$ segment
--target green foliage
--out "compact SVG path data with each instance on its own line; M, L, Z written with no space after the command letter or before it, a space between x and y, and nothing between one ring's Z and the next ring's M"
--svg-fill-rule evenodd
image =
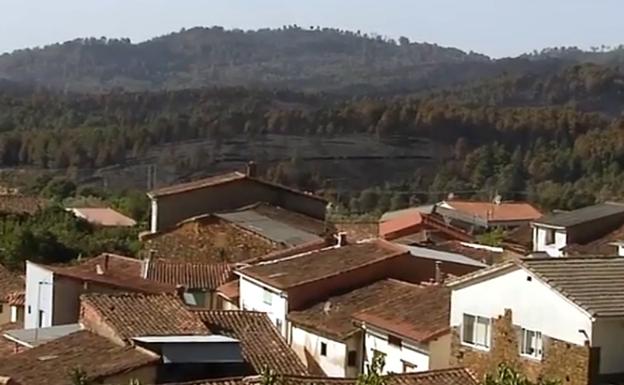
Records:
M269 367L264 367L261 373L261 376L260 385L281 385L283 384L282 377L279 375L273 370L268 368Z
M485 245L497 247L500 246L505 236L505 231L501 228L495 228L485 233L478 235L477 238L478 243Z
M72 385L90 385L91 383L88 379L86 372L80 368L75 368L70 371L69 376Z
M385 356L381 353L375 351L371 361L367 366L366 371L358 376L356 383L356 385L385 385L386 383L385 379L382 375L383 369L385 365Z
M482 385L560 385L559 381L541 379L536 383L530 381L523 375L511 367L503 363L504 364L499 365L495 374L488 374L485 379Z

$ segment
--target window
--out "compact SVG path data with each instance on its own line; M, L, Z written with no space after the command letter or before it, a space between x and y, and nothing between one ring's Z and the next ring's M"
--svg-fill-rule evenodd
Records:
M43 310L39 310L39 316L38 323L38 327L41 328L43 327L44 313L44 311Z
M555 243L555 230L550 229L546 229L545 232L545 243L546 245L550 245Z
M282 320L280 319L276 319L276 327L281 334L282 332Z
M321 342L320 345L320 352L321 356L327 356L327 344L325 342Z
M483 317L465 314L463 315L462 336L462 343L482 348L489 349L490 343L490 319Z
M349 351L348 354L347 363L349 367L356 367L357 365L357 351Z
M272 305L272 292L266 289L264 289L263 294L263 302L268 305Z
M28 305L27 310L28 310L28 314L31 314L31 307L32 306Z
M541 332L534 331L525 329L522 329L521 334L521 340L520 353L524 356L541 359L543 351L542 336Z
M417 365L404 360L401 360L403 367L403 373L408 373L415 372L417 368Z
M390 335L388 335L388 344L393 346L400 347L402 346L402 341L400 338Z

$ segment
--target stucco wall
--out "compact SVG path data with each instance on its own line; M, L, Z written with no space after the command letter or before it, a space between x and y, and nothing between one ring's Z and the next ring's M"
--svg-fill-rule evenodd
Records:
M429 370L429 358L428 347L424 346L420 346L412 342L406 340L402 340L401 346L392 345L388 343L388 333L370 327L366 329L365 339L366 355L368 362L374 355L373 351L376 350L385 354L385 362L384 373L404 373L403 362L404 361L416 366L413 372Z
M38 328L38 310L42 310L44 315L42 321L42 326L47 327L52 326L53 294L53 288L51 284L54 280L52 272L40 266L31 263L27 261L26 268L25 317L25 322L24 327L27 329ZM49 283L39 285L39 281Z
M600 358L599 373L603 374L624 373L624 320L620 319L610 320L603 320L599 319L594 324L592 335L592 346L600 347Z
M565 230L557 230L540 227L533 227L533 243L534 247L533 251L540 252L544 252L553 257L559 257L563 255L561 249L566 246L567 242L567 235ZM546 244L546 234L550 231L554 231L554 243L550 244Z
M294 350L304 362L311 356L321 368L325 374L331 377L346 377L347 355L347 347L345 343L331 339L312 333L293 325L291 337L291 346ZM321 343L327 344L327 355L322 357L321 353ZM309 356L305 354L306 349L309 354Z
M429 342L429 370L435 370L447 368L450 366L451 350L451 334L449 333Z
M257 282L241 276L240 283L240 300L239 307L244 310L265 312L273 323L277 326L281 323L281 333L286 338L286 317L288 304L288 300L285 294L274 290ZM270 304L266 303L264 295L265 290L269 291L271 299Z
M11 307L5 302L0 301L0 308L1 306L0 313L0 325L3 325L7 323L11 322Z
M592 322L588 315L566 299L525 270L518 269L469 286L453 290L451 296L451 307L450 326L455 327L461 326L463 313L490 318L496 318L504 313L505 309L510 309L513 314L513 323L527 329L539 331L550 337L582 346L586 341L586 337L578 331L583 329L591 340Z
M276 205L320 219L324 219L326 205L324 201L249 179L241 179L233 181L186 192L156 198L156 210L152 202L152 214L157 216L151 219L152 232L159 231L170 228L185 219L204 214L219 211L235 209L258 202L264 202Z

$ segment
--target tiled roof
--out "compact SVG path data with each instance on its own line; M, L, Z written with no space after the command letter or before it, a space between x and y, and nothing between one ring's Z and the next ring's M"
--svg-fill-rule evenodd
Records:
M15 353L15 343L3 337L4 333L8 331L13 330L23 329L23 322L19 323L8 323L0 326L0 357L4 358Z
M247 275L279 289L286 289L310 282L333 276L407 253L406 251L385 241L375 240L374 241L351 244L339 247L333 247L272 261L264 262L239 270L240 274Z
M416 208L409 209L386 213L380 220L379 230L379 234L381 237L409 228L413 228L423 224L423 217L421 211Z
M385 279L341 295L333 296L303 310L289 312L288 319L296 326L311 330L334 339L342 340L360 329L352 321L353 315L372 306L389 301L393 298L412 292L415 285L391 279Z
M568 243L563 249L567 255L597 255L612 256L617 254L617 246L614 244L618 243L624 239L624 224L614 230L602 236L587 243L582 244L574 243Z
M543 258L525 259L519 263L582 308L595 317L616 317L624 316L624 257L572 257L570 258Z
M69 374L71 370L79 368L85 371L89 379L93 381L117 374L127 372L145 366L155 364L159 361L159 357L155 355L129 347L120 346L105 338L86 331L80 331L40 346L0 360L0 376L9 377L21 385L56 385L69 383Z
M481 218L490 221L510 221L535 220L541 217L542 213L529 203L523 202L503 202L498 204L491 202L461 201L462 200L450 200L443 203L445 203L456 210L463 213Z
M160 295L128 294L88 294L81 297L83 309L81 310L82 316L89 311L95 311L98 318L114 330L120 339L127 341L134 337L147 336L180 335L207 335L211 332L206 328L197 315L188 310L180 299L173 295L164 294Z
M356 320L389 332L394 335L400 336L418 342L425 342L447 332L449 328L450 306L450 289L437 285L422 287L411 285L411 291L392 297L387 301L362 311L353 316Z
M239 172L232 172L230 173L222 174L186 183L178 184L150 191L148 194L152 197L158 197L181 193L198 189L235 181L245 179L246 175Z
M222 285L217 288L217 292L221 294L227 298L233 301L237 301L240 295L240 280L237 279L226 283Z
M462 368L448 368L414 373L392 374L384 376L386 385L477 385L479 382L474 375L469 370ZM352 378L313 377L309 376L282 376L280 381L282 385L355 385L357 380ZM185 385L257 385L261 383L261 379L258 375L253 377L244 377L202 381L183 384Z
M237 263L256 258L274 251L284 249L284 245L277 244L252 232L247 231L229 222L210 215L192 218L181 223L175 228L166 232L151 236L144 243L144 250L154 250L156 257L168 260L199 263Z
M110 208L71 208L71 211L77 216L84 219L90 223L100 226L115 227L131 227L136 225L136 221Z
M232 266L225 263L216 264L202 263L195 263L173 262L158 260L154 260L149 263L147 274L147 279L156 281L172 285L181 285L188 289L201 289L213 291L218 287L233 279Z
M307 374L307 370L302 362L273 325L265 313L242 311L221 311L210 310L206 311L196 311L210 331L215 334L225 335L239 340L244 358L259 374L265 366L281 374Z
M9 296L15 293L22 293L25 289L25 284L23 276L16 272L12 272L0 264L0 302L6 302Z
M25 214L33 214L49 205L47 200L41 198L18 195L0 195L0 214L16 214L20 215Z
M594 221L616 215L624 216L624 203L609 202L599 204L585 207L572 211L552 214L535 221L536 224L540 224L562 228L574 226L583 223Z
M447 241L434 244L435 245L427 245L427 247L438 250L462 255L483 263L490 265L502 261L504 255L504 251L494 251L493 249L474 247L471 246L467 243L459 241Z
M128 291L148 293L172 293L176 290L175 285L167 284L141 278L142 260L106 253L97 257L89 259L76 265L70 266L56 266L46 265L45 268L59 275L83 281L92 282L117 288L127 289ZM104 274L98 274L98 265Z
M24 306L25 302L25 292L15 292L11 294L10 294L6 297L6 301L8 305L15 306Z
M370 239L377 238L379 234L379 226L378 222L334 222L333 225L336 232L342 232L347 234L348 239L355 242L358 241Z

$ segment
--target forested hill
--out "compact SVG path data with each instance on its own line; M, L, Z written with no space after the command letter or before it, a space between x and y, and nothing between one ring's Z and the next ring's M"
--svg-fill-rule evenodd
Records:
M267 29L255 31L225 30L219 27L184 30L134 45L127 39L80 39L39 48L21 50L0 56L0 77L18 81L82 91L99 91L121 88L128 90L141 90L195 88L214 85L225 86L239 85L310 90L338 90L347 92L370 87L397 87L402 84L417 86L425 86L432 82L447 84L460 74L451 74L442 67L459 63L479 63L490 62L486 56L424 43L412 43L404 37L397 41L364 34L333 29L303 28L292 26L276 30Z

